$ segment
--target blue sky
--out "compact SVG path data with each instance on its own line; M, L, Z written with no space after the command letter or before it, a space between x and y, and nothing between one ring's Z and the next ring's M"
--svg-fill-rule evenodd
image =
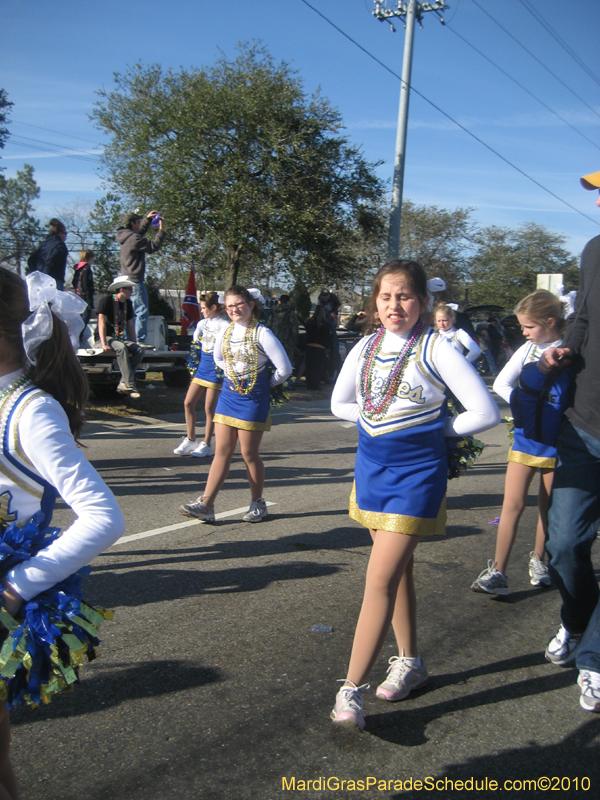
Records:
M580 188L579 176L600 169L600 69L596 52L600 35L600 4L594 0L450 0L443 27L433 13L424 14L423 29L415 29L412 84L424 97L411 93L404 196L419 204L432 204L451 209L472 206L478 224L515 227L532 220L566 236L568 248L577 255L587 240L600 233L595 194ZM42 222L62 208L82 200L92 202L104 193L95 157L103 138L88 119L98 87L112 87L113 75L140 61L179 69L211 64L220 53L233 58L238 41L262 40L275 59L287 61L298 71L308 92L319 89L340 110L351 142L361 145L368 160L383 162L378 171L386 181L392 174L400 82L324 20L302 0L172 0L168 3L105 0L100 4L70 0L57 0L50 8L38 0L0 0L4 43L0 55L0 83L13 103L10 141L1 153L7 177L29 162L42 191L37 209ZM399 21L396 33L373 17L371 0L308 0L313 6L392 70L401 74L405 30ZM540 188L452 122L450 116L510 162L576 209L571 209ZM580 66L541 23L549 26L584 64ZM529 95L472 48L476 48L526 88ZM522 42L566 87L511 38ZM55 151L84 157L77 160Z

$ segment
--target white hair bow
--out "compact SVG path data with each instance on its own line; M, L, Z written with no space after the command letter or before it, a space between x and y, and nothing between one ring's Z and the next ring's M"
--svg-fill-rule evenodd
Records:
M35 353L40 344L50 338L53 329L52 312L66 324L74 350L78 348L79 338L84 325L81 315L87 307L87 303L76 294L57 290L55 279L39 271L35 271L26 276L31 314L22 325L22 331L24 347L28 361L32 364L36 363Z
M255 288L249 288L248 291L257 302L264 307L265 305L265 300L261 293L259 289Z

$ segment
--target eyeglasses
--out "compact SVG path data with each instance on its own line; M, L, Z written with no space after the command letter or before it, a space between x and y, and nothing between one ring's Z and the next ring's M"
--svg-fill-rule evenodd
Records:
M226 306L226 311L240 310L244 308L244 307L248 305L247 301L242 301L242 302L235 304L227 304Z

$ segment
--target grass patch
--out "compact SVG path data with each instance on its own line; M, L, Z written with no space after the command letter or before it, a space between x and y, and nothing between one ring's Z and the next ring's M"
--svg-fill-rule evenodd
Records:
M171 413L183 412L183 406L187 388L169 388L164 383L162 373L158 372L147 372L145 381L138 381L138 390L142 396L138 399L133 399L127 396L116 393L108 399L98 399L91 389L85 415L87 420L104 420L117 417L123 418L139 416L158 416Z

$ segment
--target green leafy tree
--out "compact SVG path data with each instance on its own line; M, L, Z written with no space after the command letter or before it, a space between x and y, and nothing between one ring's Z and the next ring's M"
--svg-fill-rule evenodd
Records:
M238 58L230 62L223 56L212 68L175 71L139 65L116 77L113 92L101 90L92 116L98 127L112 137L103 154L105 173L112 188L134 206L159 208L164 215L171 244L179 253L212 237L224 255L226 283L232 283L265 260L269 248L275 248L283 268L293 277L312 283L345 275L346 267L342 246L352 218L380 196L381 186L370 163L341 134L342 123L339 113L319 93L307 98L297 75L286 63L276 64L262 46L240 45Z
M497 304L509 311L525 296L536 289L536 275L541 274L563 273L566 292L578 288L578 273L577 260L565 248L565 237L535 223L526 223L517 229L502 228L494 226L478 231L474 239L475 251L471 259L468 274L469 304Z
M400 257L418 261L425 270L428 278L441 277L446 283L446 291L435 295L437 299L459 302L463 299L463 288L467 272L471 245L476 229L471 217L473 208L457 208L453 211L435 206L417 205L406 199L403 203L401 227Z
M6 178L0 173L0 261L4 261L15 266L20 274L22 270L22 265L28 256L35 248L43 233L40 223L33 215L33 201L39 197L40 191L34 178L34 167L25 164L23 170L17 171L15 178Z
M4 89L0 89L0 149L4 148L7 139L9 135L9 131L6 125L9 118L10 109L14 104L8 100L8 95Z

